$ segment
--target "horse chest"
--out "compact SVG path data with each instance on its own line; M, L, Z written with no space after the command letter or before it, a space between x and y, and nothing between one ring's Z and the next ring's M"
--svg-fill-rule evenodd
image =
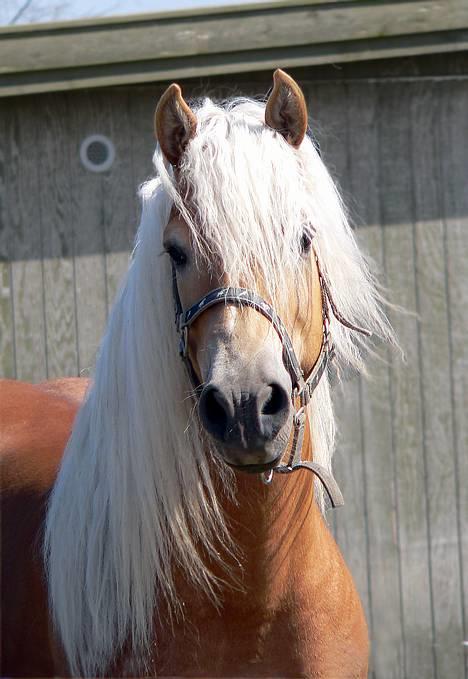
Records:
M245 610L225 606L218 612L213 606L200 607L196 613L192 611L185 620L175 627L173 631L168 631L159 637L158 652L154 660L158 674L173 676L240 676L244 677L257 676L309 676L305 662L305 649L297 632L297 623L289 613L265 611Z
M327 677L335 679L367 676L368 645L365 623L359 608L350 613L349 604L345 610L336 609L333 615L325 613L321 599L291 600L276 609L250 606L247 594L245 607L228 605L219 610L208 604L186 602L186 618L172 628L160 625L156 631L157 647L153 659L154 673L159 676L242 677Z

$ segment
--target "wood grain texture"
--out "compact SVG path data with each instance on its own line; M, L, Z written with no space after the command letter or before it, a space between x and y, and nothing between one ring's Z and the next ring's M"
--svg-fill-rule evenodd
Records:
M450 350L447 303L447 276L444 245L444 225L442 219L434 219L441 201L440 186L442 181L437 160L443 152L438 132L438 118L441 102L441 90L431 83L414 86L410 112L412 133L411 155L413 167L414 206L415 210L415 251L417 302L421 320L419 326L424 427L424 448L426 461L428 514L429 522L431 583L434 609L436 677L458 677L463 675L463 658L461 608L461 590L457 519L454 442L452 424L452 405L450 383Z
M401 588L399 566L399 551L395 480L395 462L394 455L388 360L388 351L384 348L378 348L379 360L369 360L370 380L361 380L361 398L364 456L364 473L367 495L370 572L370 586L373 628L373 665L376 677L401 677L403 673L403 632L401 626ZM380 166L385 155L391 153L391 143L381 126L379 109L382 93L378 87L373 96L373 104L376 108L374 119L369 121L370 140L375 134L378 159L372 184L377 195L374 209L378 209L381 217ZM369 224L362 236L361 241L381 272L383 271L383 238L381 218L373 224Z
M265 49L358 40L453 30L468 27L468 6L462 0L435 0L376 3L358 1L334 6L317 3L289 3L280 7L260 5L254 9L239 9L221 13L209 10L198 16L187 16L130 18L73 26L37 27L35 31L9 30L0 31L0 74L124 62L139 62L154 59L156 54L165 59L244 51L250 49Z
M40 218L37 201L39 191L38 180L38 163L35 130L35 108L32 101L24 102L19 110L13 106L7 109L6 126L7 154L6 171L8 190L6 218L10 234L11 279L14 322L16 370L16 377L34 382L44 379L47 374L47 358L45 342L45 330L43 288L43 270L41 256L41 239Z
M57 69L0 75L0 98L57 91L76 91L81 89L163 82L169 83L175 80L214 77L250 75L252 71L272 71L279 67L290 70L305 67L329 66L333 70L338 63L342 67L362 62L365 71L367 64L383 59L392 64L399 56L407 59L445 54L449 57L464 55L468 49L468 29L429 34L413 34L409 36L384 38L335 43L328 43L300 46L220 53L214 58L212 54L182 58L156 59L140 62L78 67L73 69Z
M308 1L198 10L187 12L147 15L25 27L0 29L0 96L146 82L250 72L257 70L340 63L445 52L460 52L468 48L468 7L465 0L401 0L397 2L371 2L364 0L337 3Z
M165 88L157 86L153 88L144 88L140 89L137 96L131 96L128 103L131 124L130 135L130 148L133 183L132 205L136 220L136 224L140 222L142 204L138 194L139 186L156 175L152 160L156 145L153 122L156 105ZM190 90L184 91L184 95L188 98L192 95Z
M306 89L313 128L320 140L325 161L339 182L357 225L357 239L376 258L393 302L419 312L419 318L390 309L390 314L408 361L382 350L385 361L370 364L371 382L349 381L335 402L341 436L333 466L347 503L331 520L339 543L355 577L371 626L373 654L372 669L375 679L394 677L441 679L464 676L462 639L467 638L468 544L468 426L468 311L468 79L428 79L410 83L376 82L314 83L312 71ZM0 372L38 381L48 375L68 374L92 367L110 305L124 271L137 222L137 186L153 174L153 111L162 88L156 87L11 99L0 110L0 189L0 266L4 295L0 300ZM107 134L116 146L116 161L107 174L92 174L80 164L79 145L91 133ZM263 93L271 76L260 82L246 81L239 88L223 80L224 94ZM205 83L193 82L185 94L196 96L206 91ZM207 84L215 95L220 85L215 79Z
M431 584L429 570L429 550L427 520L421 391L416 317L390 309L390 318L406 357L405 363L396 352L390 353L390 395L392 406L392 423L395 464L396 501L398 509L398 524L402 596L402 619L404 646L404 677L420 676L429 679L434 676ZM411 142L409 86L393 83L385 96L381 96L378 116L380 131L385 130L384 140L388 145L386 153L381 154L379 177L383 231L384 266L391 299L410 313L416 310L413 230L412 166L407 152Z
M460 578L462 587L463 639L468 640L468 463L468 341L468 180L468 84L461 86L454 83L440 83L439 90L438 130L440 149L444 151L439 153L440 177L449 179L440 182L444 219L444 236L449 329L449 344L451 367L450 373L452 413L454 466L456 489L458 532L460 559ZM468 677L468 649L465 647L465 677Z
M36 144L38 156L39 188L37 199L41 223L46 334L47 364L47 377L74 376L78 375L77 321L75 311L75 284L73 250L74 242L71 209L70 150L69 112L66 98L54 95L43 99L43 104L36 114Z
M375 122L375 98L373 85L359 86L351 89L346 83L343 94L344 109L346 113L345 122L347 133L347 152L348 160L346 168L348 180L343 187L352 223L356 226L356 238L363 248L367 250L368 229L359 228L364 224L378 224L378 196L376 191L378 152ZM354 477L355 492L358 497L360 506L356 506L352 516L341 518L342 523L347 522L347 542L349 546L345 551L351 550L355 552L353 560L361 572L360 577L366 592L364 599L370 625L372 644L379 632L375 629L372 599L369 520L369 497L365 472L366 466L372 464L373 452L366 447L362 403L362 377L356 377L349 385L343 411L350 407L348 430L354 449L354 453L346 473ZM371 658L371 668L375 668L374 649ZM359 531L359 541L356 545L356 526ZM342 410L338 415L340 422Z
M9 106L7 105L0 109L0 148L0 377L14 378L16 373L15 362L15 350L12 293L12 277L9 247L10 240L12 236L7 212L8 190L6 182L7 164L6 141L6 113Z
M136 208L139 212L140 204L136 190L145 181L154 176L154 171L152 159L156 144L153 121L156 105L165 88L158 85L153 88L142 88L138 90L138 96L131 96L129 102L129 113L131 121L131 151L134 185L135 189L134 198ZM184 92L187 97L193 96L193 86L191 91Z
M134 181L132 147L132 129L135 123L129 117L129 93L114 91L107 95L105 104L107 113L105 122L101 123L106 130L105 134L111 139L115 146L116 156L111 168L99 177L102 184L102 215L104 231L106 267L107 312L109 312L129 265L129 253L132 249L137 225L137 213L134 202L134 197L137 189ZM113 115L112 111L119 111L119 115ZM147 154L151 155L151 149L149 145Z
M89 134L108 134L112 112L107 105L105 95L101 94L92 97L79 93L69 102L70 122L71 217L74 235L75 277L75 292L78 335L78 369L80 374L88 375L94 365L97 350L104 332L107 314L108 302L106 282L106 276L103 192L103 180L100 174L90 172L81 164L79 153L81 143Z

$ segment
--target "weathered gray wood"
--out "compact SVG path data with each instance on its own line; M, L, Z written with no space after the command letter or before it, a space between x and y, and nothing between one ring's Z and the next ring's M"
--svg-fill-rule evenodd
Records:
M351 88L345 85L343 96L347 134L347 154L348 160L343 179L347 176L349 180L343 184L350 213L354 223L360 225L364 219L366 224L377 224L378 195L370 188L375 186L377 155L377 138L373 126L375 111L374 86ZM378 630L375 629L372 603L370 547L369 536L369 499L365 474L366 456L372 455L365 445L362 406L362 378L355 378L347 385L344 409L349 408L346 436L350 437L354 451L342 475L353 478L353 488L357 501L353 514L349 517L340 517L342 524L346 524L346 558L361 570L360 580L355 576L357 582L361 581L360 590L365 593L363 599L370 627L372 648ZM356 237L366 245L367 232L357 230ZM374 651L372 650L370 667L374 676ZM363 186L369 187L364 195L360 195ZM342 409L338 414L340 426Z
M11 378L15 377L15 354L12 297L11 270L9 243L11 236L7 215L7 209L8 189L6 185L7 158L6 153L6 110L10 106L6 106L0 109L0 157L0 377Z
M369 250L369 237L374 240L380 236L380 211L378 185L379 142L376 121L378 116L376 87L371 84L358 84L357 87L346 86L346 120L348 135L348 153L349 195L347 199L352 220L357 229L356 237L365 251ZM369 476L365 472L375 464L382 465L381 451L370 448L366 438L363 399L363 377L355 381L355 389L351 396L357 403L359 408L354 420L350 421L350 435L358 442L360 447L353 461L348 473L352 474L358 460L360 464L355 472L357 488L361 488L361 517L358 512L350 521L348 529L350 545L354 540L354 524L359 526L360 531L365 530L365 544L359 547L366 556L365 564L361 561L361 569L365 572L368 591L368 617L371 634L371 660L370 667L373 677L379 677L382 665L376 658L382 639L383 631L379 622L380 615L374 616L374 602L372 572L374 565L372 557L372 526L368 517L376 510L371 503L372 491L368 490ZM368 225L366 229L359 228L363 223ZM349 408L350 397L345 402ZM376 377L371 373L372 381ZM341 423L341 412L338 419Z
M7 378L15 378L15 372L14 340L13 323L13 315L11 289L11 267L9 261L0 261L0 377Z
M108 311L112 305L129 263L129 253L132 247L137 224L137 215L134 203L134 196L136 192L136 186L133 180L132 136L133 121L130 117L128 92L114 91L107 95L105 105L107 113L105 124L106 133L114 143L116 155L113 165L109 170L101 175L102 187L102 215L104 226L105 243L107 299ZM118 116L113 115L112 111L120 111Z
M437 0L392 2L371 4L358 1L333 8L316 3L292 2L280 7L264 5L251 9L235 9L221 13L211 9L195 16L152 17L148 15L143 19L131 17L81 24L57 25L44 30L39 24L34 31L24 31L20 28L0 30L0 73L7 73L136 61L154 59L155 54L165 58L207 54L319 43L369 39L466 28L468 24L468 6L459 0L447 0L442 4ZM22 50L17 50L19 38Z
M41 253L40 217L37 202L38 191L37 162L37 141L35 131L35 108L32 102L26 102L18 109L10 106L7 110L6 138L7 142L7 159L6 166L8 193L8 207L6 218L9 231L9 245L12 262L11 267L12 294L14 317L16 375L19 379L39 381L47 376L47 358L45 346L45 330L43 296L43 275Z
M358 380L354 379L347 383L337 395L335 407L339 420L339 442L334 461L334 470L345 498L346 511L334 513L336 539L342 550L355 581L363 603L372 637L372 620L369 597L369 575L365 484L363 482L363 450L361 430L360 392ZM353 108L354 102L347 99L347 89L345 84L335 86L331 85L309 88L308 102L312 121L312 127L318 138L324 161L339 182L347 195L351 189L353 181L352 174L355 169L354 162L359 168L359 159L352 155L354 148L354 136L360 139L359 130L352 129L351 138L348 133L348 107Z
M360 82L314 85L312 70L306 87L312 116L326 162L338 178L358 224L357 239L370 249L384 271L391 301L420 312L420 318L389 311L408 359L403 365L397 355L384 355L390 362L370 365L371 383L348 382L336 402L341 438L333 467L345 493L346 507L336 514L336 535L355 578L371 623L374 676L442 679L462 676L462 614L467 611L468 567L468 457L467 308L468 270L468 81L414 83ZM136 186L153 173L151 159L154 147L152 118L160 87L10 100L0 110L0 186L0 270L13 272L12 294L0 300L0 369L7 375L15 375L15 351L18 356L18 376L35 380L61 373L90 367L105 327L106 313L124 269L136 224ZM80 165L79 144L88 133L107 133L116 146L116 162L107 175L91 174ZM225 79L223 93L260 93L268 88L270 77L234 87ZM75 311L69 288L73 280L72 245L75 270L76 332L72 322ZM205 85L196 83L193 93L205 92ZM214 79L209 85L216 94L220 84Z
M422 84L414 89L411 109L413 181L414 191L416 253L416 277L418 309L421 318L419 328L421 360L424 428L424 449L426 464L430 546L430 566L434 611L436 676L441 677L460 677L463 673L463 659L461 609L461 590L457 519L454 447L452 420L452 404L450 384L450 350L447 305L447 277L444 246L444 229L442 221L433 217L440 207L440 184L442 180L437 159L443 151L438 134L438 115L442 101L440 90L432 84Z
M139 208L140 203L136 192L138 187L145 181L153 176L155 172L153 166L152 159L156 144L154 133L154 114L157 103L165 88L159 85L153 88L141 88L138 92L138 96L131 96L129 103L131 126L131 151L136 204ZM191 93L187 91L187 98Z
M79 93L69 102L70 122L70 163L72 187L71 217L74 233L75 279L75 292L78 335L78 366L80 374L88 374L94 363L97 350L104 332L108 306L106 282L105 241L103 213L103 180L100 174L90 172L82 166L79 156L79 151L82 140L89 135L97 133L106 134L109 128L109 119L112 113L106 104L105 98L101 93L92 97Z
M70 149L69 113L66 98L52 95L45 99L36 116L36 130L38 161L39 189L37 195L38 215L41 221L46 337L48 364L48 378L78 375L77 328L77 320L75 314L75 290L73 248L73 234L71 212Z
M364 474L367 498L370 569L370 587L373 629L373 667L377 678L403 677L403 633L401 623L401 590L395 480L395 464L392 423L392 409L387 351L378 350L381 360L369 360L371 379L361 381L361 399L364 457ZM373 185L381 200L379 173L383 162L393 154L392 141L381 122L379 106L386 91L379 87L374 96L377 108L374 123L377 128L379 158ZM364 234L366 248L382 272L383 268L383 237L381 224L369 225Z
M468 641L468 454L468 425L467 421L468 405L468 204L468 84L440 83L439 88L439 147L440 177L447 179L440 181L443 205L449 330L449 341L451 364L450 378L451 386L452 425L454 430L454 466L457 497L457 514L462 590L462 610L464 614L463 639ZM465 676L468 676L468 649L465 648Z
M156 145L153 120L156 104L165 88L158 86L154 88L142 88L137 96L130 97L129 104L129 112L131 123L131 152L134 194L133 196L134 210L136 217L136 225L138 225L141 214L141 201L138 194L139 187L146 181L155 175L152 159ZM187 92L188 97L191 92Z
M404 364L397 352L390 353L390 395L392 407L396 492L402 595L402 620L404 644L404 677L424 677L428 679L434 676L431 589L429 570L429 549L427 528L421 391L416 317L390 309L389 315L407 359ZM383 234L384 264L389 292L392 301L410 312L416 310L413 229L412 169L408 153L411 139L409 85L392 84L380 101L378 119L387 147L381 158L378 178L381 201L381 220L384 225Z
M464 0L403 0L399 2L371 3L360 0L333 5L306 1L219 10L208 9L191 14L187 13L111 19L42 26L26 30L21 27L0 30L0 90L4 96L28 92L140 82L232 72L250 71L277 66L293 66L354 60L465 49L468 43L468 6Z
M248 73L254 71L271 71L279 67L286 69L310 66L344 64L384 59L393 61L396 57L415 57L423 55L464 52L468 49L468 29L430 34L432 41L425 35L414 34L403 38L394 37L344 43L330 43L263 50L249 50L237 53L222 53L216 56L206 55L190 57L188 67L186 58L145 61L143 67L139 61L132 64L114 64L92 67L80 67L73 69L58 69L0 75L0 98L53 91L63 91L177 80Z

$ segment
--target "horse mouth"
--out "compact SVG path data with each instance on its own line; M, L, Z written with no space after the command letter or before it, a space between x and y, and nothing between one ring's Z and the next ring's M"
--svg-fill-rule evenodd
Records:
M245 473L252 474L262 473L270 470L276 467L280 462L282 457L282 453L270 462L259 464L236 464L223 460L227 465L237 471L241 471Z
M239 471L248 474L261 474L269 471L279 465L288 448L288 444L290 436L290 427L286 426L274 440L269 442L265 447L261 446L249 449L240 450L223 444L217 441L211 449L217 459L235 471Z

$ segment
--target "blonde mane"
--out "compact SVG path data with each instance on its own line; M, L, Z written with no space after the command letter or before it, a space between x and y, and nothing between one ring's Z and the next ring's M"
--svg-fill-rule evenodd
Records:
M264 104L246 99L235 99L220 107L207 98L196 110L199 130L185 152L178 182L157 148L154 158L157 176L141 187L143 208L133 260L111 315L98 355L93 384L78 415L49 504L44 545L52 615L73 675L96 676L103 673L125 644L143 658L154 638L153 619L158 600L165 598L176 616L179 606L171 569L175 562L205 594L215 600L218 584L200 557L199 545L217 559L219 542L230 548L229 536L218 501L219 488L232 493L230 474L217 464L219 478L213 480L209 462L210 455L199 429L187 377L177 352L169 261L162 252L162 234L175 204L191 228L197 254L207 265L214 255L220 258L230 278L254 289L258 276L273 298L281 291L283 277L297 265L297 245L305 226L315 233L314 246L338 308L353 323L364 326L386 339L393 339L374 279L353 237L340 197L310 138L306 138L297 152L280 135L264 125ZM330 469L336 431L327 374L314 393L310 407L315 460ZM363 338L331 318L331 332L336 349L336 365L362 369ZM186 209L188 195L192 209Z

